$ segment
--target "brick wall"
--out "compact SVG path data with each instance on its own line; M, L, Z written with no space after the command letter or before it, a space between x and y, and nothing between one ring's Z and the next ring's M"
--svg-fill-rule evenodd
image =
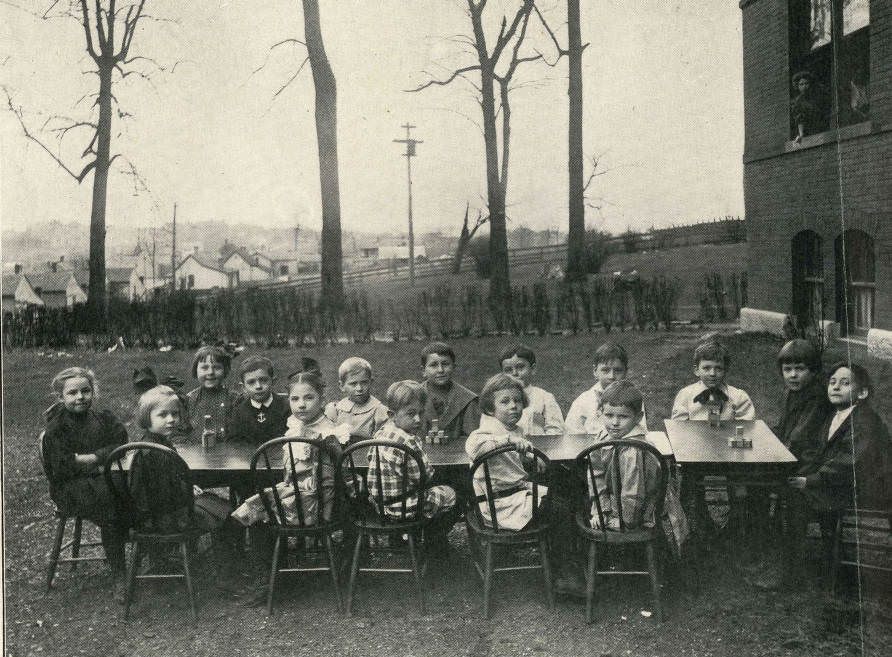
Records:
M786 145L788 134L788 106L787 0L753 0L741 3L743 16L745 119L744 191L749 247L749 298L751 307L785 313L791 308L791 237L808 228L821 235L827 319L835 317L835 275L834 242L844 229L862 229L874 238L876 267L875 327L892 330L892 120L892 0L871 1L871 123L860 137L852 133L838 140L833 135L793 149Z

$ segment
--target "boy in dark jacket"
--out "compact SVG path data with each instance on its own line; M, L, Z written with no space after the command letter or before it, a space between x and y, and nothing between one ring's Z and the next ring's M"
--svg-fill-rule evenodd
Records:
M785 388L784 403L781 418L775 432L786 447L800 460L804 453L813 453L822 441L820 430L827 420L835 411L827 396L826 388L821 378L821 361L817 350L809 341L802 339L794 339L784 344L777 357L777 363Z

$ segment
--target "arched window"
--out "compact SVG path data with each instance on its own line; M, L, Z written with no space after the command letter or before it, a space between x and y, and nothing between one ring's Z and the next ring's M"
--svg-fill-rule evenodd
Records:
M814 231L806 230L794 235L791 244L792 268L792 311L801 326L814 326L824 318L824 290L822 244L821 237Z
M835 245L837 320L847 333L865 334L873 325L875 287L875 263L874 240L869 234L860 230L848 230L836 238Z

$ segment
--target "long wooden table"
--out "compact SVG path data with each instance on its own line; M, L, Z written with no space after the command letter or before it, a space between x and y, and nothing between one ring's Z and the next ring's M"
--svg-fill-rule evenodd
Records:
M255 447L241 443L222 443L208 449L195 444L181 444L176 446L177 451L190 467L195 481L200 486L228 485L240 482L250 482L250 461ZM530 441L545 453L552 462L561 463L571 462L579 452L592 444L592 436L584 434L567 434L558 436L548 435L529 436ZM470 462L464 449L465 441L461 440L442 445L424 445L424 450L434 467L449 475L449 480L468 476ZM654 431L648 433L647 438L667 459L672 457L672 447L665 433ZM272 470L269 475L281 477L281 470Z

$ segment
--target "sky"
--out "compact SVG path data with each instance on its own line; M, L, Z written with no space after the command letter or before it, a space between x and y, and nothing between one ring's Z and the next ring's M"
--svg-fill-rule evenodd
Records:
M150 14L175 21L142 21L129 54L152 57L167 70L154 72L149 82L134 74L117 85L114 93L127 117L114 121L112 151L125 154L149 189L137 189L131 176L113 172L109 184L108 226L157 226L168 221L176 202L179 221L217 220L319 229L321 221L312 78L308 65L285 90L275 96L306 56L301 45L270 46L287 38L303 39L302 4L296 0L202 0L188 3L148 0ZM599 158L604 174L594 179L591 190L599 208L587 209L587 225L610 231L685 223L728 214L743 215L742 172L743 117L740 9L736 0L704 3L679 0L582 0L582 39L589 44L583 60L585 153ZM468 201L473 209L485 207L485 167L479 108L472 87L463 81L413 94L404 91L473 61L473 55L450 36L471 33L465 3L459 0L320 0L323 36L337 81L341 204L343 229L388 232L406 230L407 188L404 146L391 140L404 138L403 122L416 124L413 136L422 141L412 162L415 230L457 233ZM523 64L512 99L512 134L508 197L509 226L567 229L567 68L565 59L552 68L540 63ZM53 114L86 119L90 100L76 101L96 88L80 25L69 19L41 20L6 0L0 3L0 80L35 131ZM0 221L5 229L54 220L89 224L92 175L79 186L36 145L26 140L13 114L0 110ZM73 170L84 166L78 156L88 141L83 132L66 135L60 152ZM544 0L539 5L562 41L567 37L563 0ZM517 0L491 0L487 8L491 42L502 11L511 12ZM545 31L531 28L530 45L553 59ZM140 70L151 73L154 67L140 61ZM55 148L53 132L42 135Z

